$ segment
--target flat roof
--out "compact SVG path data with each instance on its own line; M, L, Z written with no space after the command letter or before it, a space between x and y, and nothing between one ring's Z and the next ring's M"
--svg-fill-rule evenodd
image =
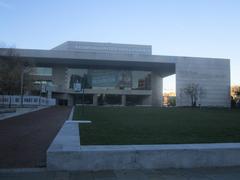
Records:
M154 55L147 53L123 53L125 49L120 53L113 53L113 51L109 52L109 48L106 52L104 49L99 51L95 51L94 48L89 51L76 50L68 50L62 47L60 48L57 47L51 50L22 49L16 49L16 53L17 53L20 59L34 61L35 64L39 66L64 66L68 67L77 68L81 67L88 68L125 69L138 70L157 71L163 77L170 75L175 74L175 69L176 63L182 60L189 59L198 60L202 60L202 59L211 61L220 60L227 60L229 59L209 58L192 57L174 56L170 56ZM113 44L115 45L110 47L127 47L132 46L133 49L140 46L140 47L148 49L150 47L143 45L135 45L117 44ZM8 48L0 48L0 56L8 56ZM90 46L98 44L100 48L105 47L107 43L90 43ZM75 42L73 44L77 44L89 46L89 42ZM72 46L72 42L73 41L68 41L59 46L68 46L70 42L70 47Z
M104 53L123 54L135 54L152 55L152 46L150 45L145 45L127 44L111 43L93 42L73 41L67 41L57 46L50 50L59 50L74 51L81 52Z

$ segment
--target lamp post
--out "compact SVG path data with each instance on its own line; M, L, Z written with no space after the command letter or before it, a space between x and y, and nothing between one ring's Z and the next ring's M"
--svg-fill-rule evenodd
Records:
M23 107L23 87L24 73L24 69L21 73L21 92L20 90L21 98L21 107Z
M24 84L24 74L29 72L32 70L29 68L27 68L26 64L23 68L22 72L21 73L21 83L20 81L21 85L20 91L21 97L21 107L23 107L23 98Z
M41 80L40 85L39 98L39 106L41 106L41 98L43 86L42 87L42 82Z
M84 110L85 96L85 82L86 84L85 79L86 75L84 73L82 81L82 114L81 112L82 116L83 118L84 116Z

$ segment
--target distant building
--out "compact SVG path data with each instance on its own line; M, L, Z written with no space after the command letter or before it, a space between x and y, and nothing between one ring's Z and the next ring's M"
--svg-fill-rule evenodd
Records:
M231 86L231 95L234 99L235 98L239 99L240 97L240 86L234 85L235 86Z
M84 102L89 104L98 105L99 101L109 103L127 105L135 104L144 105L162 106L163 98L162 94L163 84L163 78L170 75L176 74L176 106L190 106L190 98L180 91L189 83L197 83L204 88L205 92L203 97L199 100L202 106L219 106L230 107L230 59L206 58L169 56L152 55L152 47L149 45L138 45L122 44L104 43L78 42L68 41L50 50L20 49L16 49L21 59L33 61L36 65L35 71L32 75L36 85L44 85L49 97L56 98L58 103L70 105L82 103L82 92L79 88L85 87L85 95ZM6 49L0 49L0 56L6 56Z
M175 103L176 97L176 93L174 92L166 92L164 93L163 94L163 106L174 106L177 104Z

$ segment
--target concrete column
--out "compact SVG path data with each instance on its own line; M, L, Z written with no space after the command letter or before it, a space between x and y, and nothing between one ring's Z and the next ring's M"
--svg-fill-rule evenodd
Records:
M159 76L156 72L152 72L151 80L152 94L152 105L155 106L162 106L162 98L163 86L163 82L162 77Z
M68 106L73 106L74 104L73 95L67 94Z
M152 105L152 96L151 95L143 97L142 104L143 105Z
M52 98L52 91L48 90L50 91L47 91L47 96L48 98Z
M93 96L93 105L96 106L98 105L98 96L99 95L95 94Z
M126 106L126 95L122 95L121 98L121 102L122 106Z

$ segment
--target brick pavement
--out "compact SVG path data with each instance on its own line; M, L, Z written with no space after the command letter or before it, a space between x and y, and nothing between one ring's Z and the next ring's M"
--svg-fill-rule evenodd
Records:
M11 118L0 121L0 168L13 168L38 167L42 167L46 166L46 152L49 146L66 119L70 113L71 109L70 107L59 107L55 106L26 114Z

